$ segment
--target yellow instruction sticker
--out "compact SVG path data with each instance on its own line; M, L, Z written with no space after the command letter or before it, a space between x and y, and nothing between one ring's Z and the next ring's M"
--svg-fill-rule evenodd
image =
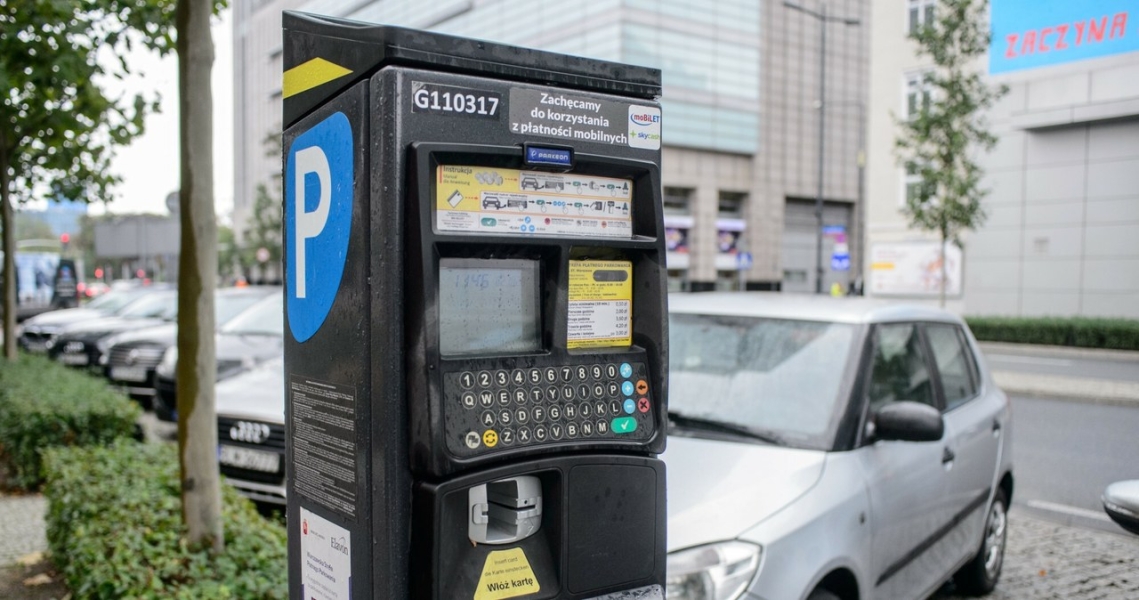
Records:
M540 585L522 549L514 548L508 550L489 552L472 600L497 600L516 597L540 592Z
M567 345L569 349L582 348L631 346L632 276L632 263L628 261L569 261L568 320Z
M444 165L436 169L435 229L440 232L479 233L502 235L561 236L611 238L631 238L633 233L631 212L633 185L632 180L570 173L552 173L491 167Z

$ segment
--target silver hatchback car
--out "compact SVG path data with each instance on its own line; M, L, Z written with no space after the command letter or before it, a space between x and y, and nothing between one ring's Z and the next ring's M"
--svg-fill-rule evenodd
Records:
M995 386L968 327L954 315L932 308L889 306L865 300L754 293L674 295L670 300L670 436L665 457L668 469L668 596L670 600L898 599L927 597L952 577L960 593L983 595L992 590L1001 574L1007 532L1006 512L1014 492L1010 447L1010 409L1006 396Z

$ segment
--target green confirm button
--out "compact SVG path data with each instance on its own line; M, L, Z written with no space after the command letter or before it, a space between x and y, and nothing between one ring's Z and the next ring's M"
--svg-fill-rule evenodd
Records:
M617 434L626 434L634 432L637 427L637 423L634 417L619 417L613 419L611 425L612 431Z

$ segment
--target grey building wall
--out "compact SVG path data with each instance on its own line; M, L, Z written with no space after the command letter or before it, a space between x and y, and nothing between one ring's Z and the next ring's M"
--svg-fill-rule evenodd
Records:
M950 300L950 309L975 315L1139 316L1139 216L1139 53L1135 52L989 76L990 83L1009 85L1009 92L989 114L991 130L1000 140L992 152L979 156L986 173L983 185L990 191L983 204L988 218L977 231L964 237L964 285L962 297ZM908 7L893 0L874 0L871 70L868 190L868 243L930 240L929 234L910 229L901 213L904 176L893 155L894 116L903 112L905 77L928 67L914 55L912 43L905 39ZM976 66L984 72L988 57Z
M1139 206L1139 53L1029 71L993 80L1008 83L1011 91L994 113L994 129L1001 141L984 162L988 172L986 183L992 191L986 201L989 217L984 227L969 238L966 248L965 311L976 314L1120 316L1139 318Z

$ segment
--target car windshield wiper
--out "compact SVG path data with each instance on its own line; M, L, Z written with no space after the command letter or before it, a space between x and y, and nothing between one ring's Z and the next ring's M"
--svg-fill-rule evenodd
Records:
M733 424L706 418L693 416L669 410L668 417L671 425L677 427L735 435L764 442L773 445L783 446L787 443L782 437L770 432L757 431L742 425Z

